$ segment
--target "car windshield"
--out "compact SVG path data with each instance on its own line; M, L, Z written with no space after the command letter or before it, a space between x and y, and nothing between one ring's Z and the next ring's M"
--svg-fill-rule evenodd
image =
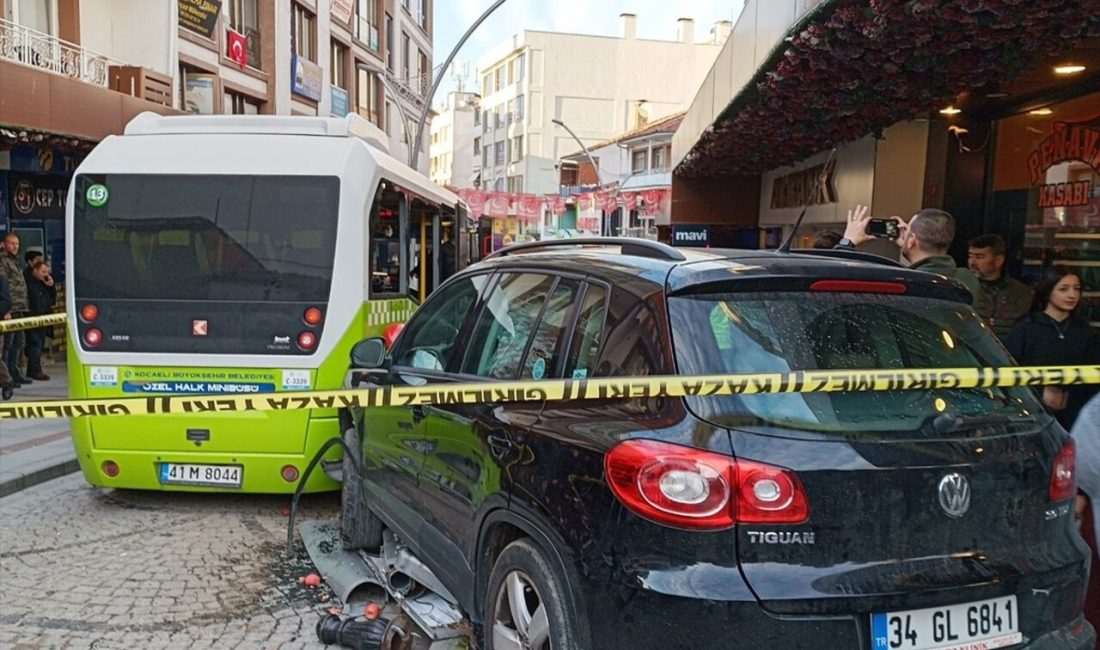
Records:
M927 298L865 294L792 292L771 294L735 293L695 295L669 298L678 372L689 375L788 372L806 370L998 367L1015 364L974 313L964 304ZM914 431L925 429L942 412L963 417L1026 417L1041 410L1030 390L994 388L801 394L778 394L687 398L691 409L705 419L726 426L769 425L838 434L875 431Z

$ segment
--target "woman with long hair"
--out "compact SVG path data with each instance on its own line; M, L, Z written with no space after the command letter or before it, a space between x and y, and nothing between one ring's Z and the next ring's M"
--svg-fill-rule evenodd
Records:
M1017 323L1006 342L1006 347L1019 364L1027 366L1048 365L1052 366L1092 364L1100 363L1100 337L1077 313L1082 294L1080 276L1061 266L1052 266L1045 270L1039 280L1031 313ZM1076 386L1066 388L1049 386L1043 388L1042 403L1062 425L1069 431L1082 407L1097 390L1096 386Z

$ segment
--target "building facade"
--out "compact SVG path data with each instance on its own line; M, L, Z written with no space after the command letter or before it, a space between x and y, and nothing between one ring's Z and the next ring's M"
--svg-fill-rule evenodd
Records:
M127 122L141 112L217 114L286 114L340 116L355 110L389 133L392 156L407 162L415 123L425 104L432 77L432 0L178 0L171 2L140 0L0 0L0 230L20 233L26 250L43 249L54 264L56 278L64 279L64 202L72 173L91 147L110 134L121 134ZM428 172L428 131L425 126L417 169Z
M599 142L686 108L729 33L728 23L718 23L704 42L696 42L692 19L680 19L678 41L637 39L635 15L623 14L621 37L608 37L523 30L480 60L479 77L481 84L480 188L493 191L542 194L557 193L559 184L558 161L579 148L565 127L569 127L585 145Z
M473 182L475 161L480 155L480 129L480 118L479 95L469 92L450 92L447 97L445 103L432 120L430 146L430 178L433 182L446 186L468 186Z
M700 88L673 140L672 223L781 228L787 237L804 206L807 213L794 241L805 246L816 230L842 231L848 210L858 203L870 206L874 217L909 216L924 208L941 208L955 215L958 230L950 254L965 265L967 242L978 234L997 233L1008 242L1007 272L1029 281L1050 264L1065 265L1080 275L1085 290L1081 310L1095 326L1100 321L1100 147L1100 18L1092 4L1069 0L1038 4L984 0L942 2L932 13L901 4L823 0L748 0L731 36ZM897 257L897 247L881 241L872 251Z

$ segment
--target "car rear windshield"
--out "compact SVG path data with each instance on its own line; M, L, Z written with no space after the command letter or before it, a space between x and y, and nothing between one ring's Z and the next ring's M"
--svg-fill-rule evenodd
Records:
M673 297L669 300L675 351L679 373L694 375L800 371L805 370L1000 367L1015 364L968 305L935 299L890 295L796 292L771 294L733 293ZM964 417L1025 417L1038 412L1040 407L1028 389L952 389L948 390L755 395L688 398L690 408L701 417L724 426L770 425L822 432L913 431L925 429L943 412Z
M77 176L74 212L74 283L78 299L114 299L282 302L327 302L332 277L338 215L339 181L336 177L296 176L106 174Z

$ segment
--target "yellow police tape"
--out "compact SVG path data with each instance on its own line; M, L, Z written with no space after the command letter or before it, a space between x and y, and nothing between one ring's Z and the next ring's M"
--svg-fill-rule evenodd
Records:
M0 420L94 416L181 414L208 414L214 412L241 412L422 405L454 405L535 401L608 400L670 397L786 393L850 392L1063 385L1100 384L1100 365L1034 367L870 370L838 370L699 376L622 377L563 380L445 384L415 387L380 387L244 396L183 395L48 401L0 404Z
M0 320L0 334L62 324L66 322L68 316L64 313L58 313L48 315L28 317L8 320Z

